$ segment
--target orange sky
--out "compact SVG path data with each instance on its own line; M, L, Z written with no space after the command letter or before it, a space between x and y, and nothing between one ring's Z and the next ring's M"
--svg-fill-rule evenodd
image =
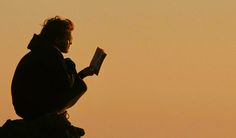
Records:
M2 42L0 49L0 77L0 123L2 124L8 119L18 118L15 114L11 102L10 87L13 74L19 60L27 51L26 46L34 33L39 33L43 19L57 15L71 19L76 25L74 33L73 45L66 57L71 57L77 64L77 70L82 69L88 65L97 46L102 47L108 53L99 75L87 78L88 91L74 107L69 110L70 120L73 124L84 128L86 132L85 138L215 138L236 138L236 91L236 41L235 37L236 31L236 2L231 0L200 0L196 1L182 0L121 0L117 1L111 0L88 1L84 0L43 0L37 1L27 0L23 1L13 0L0 0L1 29L0 34Z

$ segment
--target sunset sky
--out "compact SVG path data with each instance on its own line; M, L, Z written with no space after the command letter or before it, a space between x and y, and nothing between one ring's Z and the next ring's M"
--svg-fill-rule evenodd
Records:
M88 91L69 112L71 124L84 128L86 132L85 138L236 138L236 55L236 0L230 0L101 0L97 1L83 0L0 0L1 29L0 34L1 40L0 53L0 122L1 126L7 119L15 119L20 118L15 114L12 104L10 92L11 82L16 66L21 58L28 52L27 46L34 33L38 34L45 19L58 15L72 20L76 26L73 32L73 44L69 53L63 56L72 58L77 65L77 71L88 66L96 48L101 47L106 51L107 56L101 69L99 76L93 76L85 79L88 86Z

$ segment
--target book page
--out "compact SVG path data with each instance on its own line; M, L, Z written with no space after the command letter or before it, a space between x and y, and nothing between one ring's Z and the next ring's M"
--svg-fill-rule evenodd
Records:
M104 52L104 50L98 47L97 48L93 57L90 63L90 66L96 75L98 75L102 64L107 54Z

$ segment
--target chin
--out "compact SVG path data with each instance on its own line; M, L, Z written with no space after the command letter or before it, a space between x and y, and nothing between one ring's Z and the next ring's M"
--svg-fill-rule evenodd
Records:
M68 53L68 50L64 51L61 52L63 53Z
M65 48L67 49L64 49L60 52L64 53L68 53L69 51L69 49Z

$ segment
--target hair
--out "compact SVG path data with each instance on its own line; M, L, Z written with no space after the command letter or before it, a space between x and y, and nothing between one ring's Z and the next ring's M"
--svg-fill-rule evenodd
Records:
M47 19L44 22L43 27L39 35L45 40L49 42L49 43L53 43L56 40L63 40L68 39L66 40L72 39L69 37L71 37L70 33L74 28L74 26L71 20L67 19L62 19L61 17L57 16L55 16L55 17Z

